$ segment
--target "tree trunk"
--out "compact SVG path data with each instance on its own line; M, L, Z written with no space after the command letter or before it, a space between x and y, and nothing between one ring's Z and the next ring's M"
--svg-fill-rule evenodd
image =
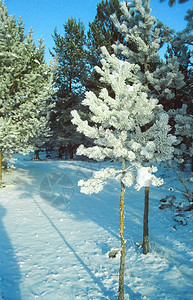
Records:
M59 147L58 151L59 153L58 158L61 159L63 158L63 148L61 147Z
M0 150L0 180L2 180L2 154Z
M74 156L73 151L73 147L70 147L69 150L70 155L70 159L73 159Z
M40 160L39 154L40 150L35 150L35 159Z
M118 300L124 300L124 277L125 259L125 248L124 229L124 202L125 186L123 182L121 180L121 187L120 206L120 228L121 246L121 255L120 262L119 281L119 293ZM125 165L125 161L123 158L123 177L125 173L125 171L124 173Z
M193 155L191 158L191 172L193 172Z
M149 206L149 187L145 187L145 195L144 212L143 229L143 254L145 254L149 253L149 237L148 222Z
M68 158L68 153L67 148L66 146L64 150L65 156L65 160L69 159Z

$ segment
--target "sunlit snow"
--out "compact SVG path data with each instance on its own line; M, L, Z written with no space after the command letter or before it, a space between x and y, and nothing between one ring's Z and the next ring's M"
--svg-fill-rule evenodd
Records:
M0 299L13 300L23 300L38 299L42 300L105 299L113 300L118 298L119 254L114 258L109 258L108 254L111 249L120 249L119 226L119 206L120 186L118 182L111 182L105 186L103 191L96 195L89 195L81 194L77 184L80 179L89 179L93 171L105 167L114 167L110 162L98 163L50 160L32 161L25 157L16 162L16 170L4 175L4 181L7 182L6 187L0 190L0 220L1 224L0 253ZM175 195L179 202L183 198L179 190L179 182L174 179L174 174L170 172L164 187L150 187L150 212L149 216L150 244L150 252L147 256L142 254L142 249L138 246L142 238L144 189L137 191L133 188L126 188L125 205L125 227L126 249L125 280L125 299L137 300L142 299L148 299L191 300L193 293L193 250L192 211L186 213L187 225L183 226L173 220L173 208L159 210L160 200L169 195Z

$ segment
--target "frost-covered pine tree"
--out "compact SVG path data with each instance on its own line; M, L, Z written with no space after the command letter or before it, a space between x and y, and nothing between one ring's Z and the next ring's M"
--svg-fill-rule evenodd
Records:
M175 107L174 98L175 100L175 95L184 85L183 76L179 69L179 64L175 56L168 59L166 63L160 60L159 51L165 43L169 41L171 38L172 31L151 15L150 0L134 0L127 3L126 1L121 2L121 12L122 10L121 23L118 19L116 15L112 15L112 19L119 32L124 36L124 43L117 42L113 47L116 54L122 55L124 59L139 66L138 77L143 86L150 97L154 97L160 101L158 102L164 105L165 110L171 109Z
M77 151L77 155L83 155L101 162L105 158L122 163L119 169L111 167L93 173L93 177L86 181L82 180L78 182L81 188L81 192L89 194L100 192L109 179L115 179L121 183L120 212L121 228L120 226L121 244L121 256L120 273L119 290L120 300L124 292L124 268L125 246L123 227L124 205L124 197L125 187L129 187L135 182L137 174L137 184L134 186L138 189L143 186L158 185L162 182L152 174L157 170L153 165L167 159L172 159L173 155L173 149L172 145L175 141L175 137L169 134L170 128L168 124L168 115L158 103L158 99L150 98L139 81L137 75L139 70L139 66L128 62L119 60L115 55L110 55L105 47L102 47L102 51L103 59L101 60L102 68L96 67L96 71L100 74L102 82L106 84L106 88L103 88L98 97L92 92L86 92L82 105L88 107L91 115L91 124L87 121L82 120L77 111L72 112L73 118L72 122L77 126L77 130L93 140L93 147L80 146ZM140 178L143 173L143 180Z
M52 87L53 73L52 67L47 65L44 60L44 47L40 38L38 48L33 40L33 33L31 29L27 37L24 34L24 26L21 19L16 21L14 15L9 15L3 1L0 1L0 90L0 150L2 157L3 163L15 153L22 153L28 151L33 150L42 143L49 130L48 127L49 112L52 106L50 99L53 91Z

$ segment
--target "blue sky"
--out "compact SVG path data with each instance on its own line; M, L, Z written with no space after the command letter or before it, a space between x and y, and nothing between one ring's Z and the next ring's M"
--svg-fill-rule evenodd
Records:
M96 9L97 3L101 2L101 0L5 0L5 5L8 10L8 14L14 14L17 20L21 16L27 33L32 26L34 33L34 40L38 41L42 34L46 47L45 59L49 63L51 57L48 50L54 46L52 35L56 26L57 26L59 33L63 34L63 24L71 17L75 17L78 21L79 17L88 29L88 23L93 21L96 14ZM174 7L170 8L167 0L161 4L158 0L151 0L152 15L153 15L170 27L178 31L182 29L186 26L186 22L184 21L184 17L188 9L193 8L193 1L191 0L184 4L176 4Z

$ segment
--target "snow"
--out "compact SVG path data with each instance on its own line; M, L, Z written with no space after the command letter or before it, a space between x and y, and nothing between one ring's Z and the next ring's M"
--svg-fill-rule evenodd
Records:
M137 184L143 187L146 187L151 185L151 180L152 174L150 172L148 167L143 167L138 170L137 179Z
M16 169L9 173L4 175L4 180L8 185L0 190L0 236L0 299L13 300L25 300L38 299L42 300L105 299L113 300L117 299L119 266L119 254L114 258L109 258L108 254L112 249L120 250L119 225L119 205L120 187L118 182L110 182L101 193L94 195L81 194L78 185L78 180L90 178L92 172L104 167L114 167L110 162L98 163L92 162L47 160L37 161L27 160L26 157L15 162ZM180 183L172 178L172 172L169 179L163 187L150 187L150 211L149 215L150 245L150 252L147 256L142 254L142 249L136 246L142 238L144 189L137 191L131 187L126 189L125 204L125 227L126 249L125 278L125 299L137 300L142 299L161 299L190 300L193 296L193 250L192 211L189 212L189 218L186 226L179 225L172 218L172 209L159 210L160 200L168 195L175 195L177 199L181 200L182 194L177 189Z

